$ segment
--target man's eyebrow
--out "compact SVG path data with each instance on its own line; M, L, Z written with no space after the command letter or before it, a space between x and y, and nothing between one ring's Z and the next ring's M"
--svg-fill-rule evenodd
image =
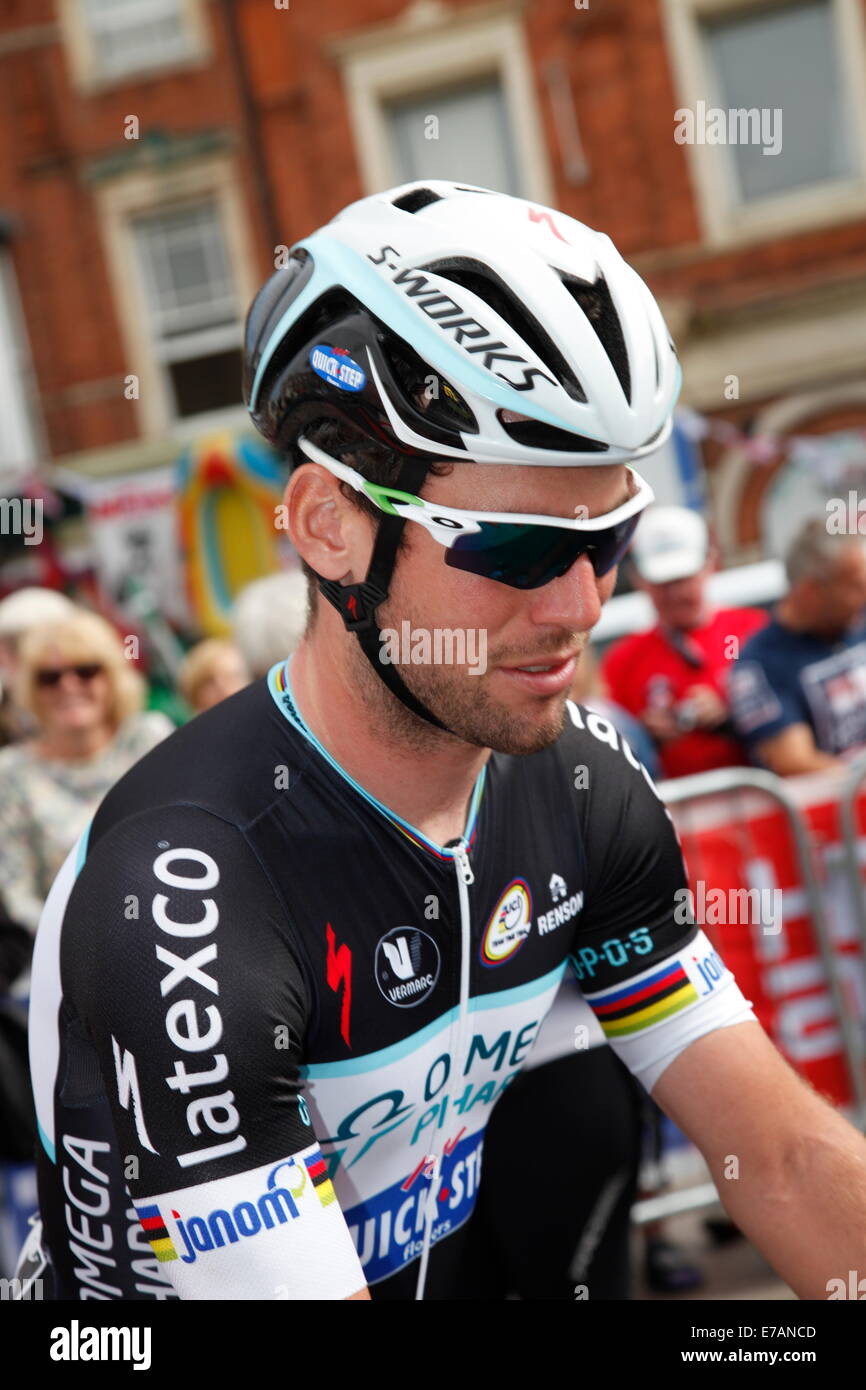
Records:
M626 494L613 504L602 511L594 515L604 515L605 512L612 511L623 505L637 494L639 490L639 486L632 471L628 470L626 474ZM575 512L582 510L585 504L577 504L574 508Z

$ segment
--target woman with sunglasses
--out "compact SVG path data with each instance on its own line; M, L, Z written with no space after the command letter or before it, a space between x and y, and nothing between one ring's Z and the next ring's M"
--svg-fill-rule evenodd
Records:
M7 908L14 920L34 933L51 883L67 854L108 789L143 755L174 729L166 715L144 709L145 683L127 658L120 638L104 618L88 610L72 608L70 617L32 627L20 640L15 692L17 703L31 715L37 727L34 736L0 750L0 879Z

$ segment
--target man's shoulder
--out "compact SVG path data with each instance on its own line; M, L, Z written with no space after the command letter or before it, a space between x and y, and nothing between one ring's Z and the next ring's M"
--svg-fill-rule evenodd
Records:
M742 634L747 633L755 635L760 631L764 630L770 621L770 617L763 609L747 607L718 608L714 615L714 624Z
M564 726L559 736L547 749L526 759L510 761L529 763L532 772L540 777L563 777L574 789L590 791L592 802L627 798L636 784L647 785L658 795L651 777L633 750L626 736L606 714L573 700L567 700Z
M602 666L606 668L613 666L627 666L636 659L655 649L660 642L660 631L657 623L651 628L625 636L612 643L602 657Z
M784 627L775 617L771 618L751 636L742 648L741 659L758 661L771 660L775 657L790 658L802 644L799 634Z
M296 732L278 711L262 678L181 726L144 753L104 797L91 826L90 846L122 821L170 807L193 807L210 812L225 822L240 826L251 823L276 797L280 787L280 767L285 767L284 784L293 764L306 759Z
M654 667L663 643L659 628L656 624L644 632L633 632L610 645L601 661L601 669L607 683L634 685L635 675L640 668L645 672L649 662Z

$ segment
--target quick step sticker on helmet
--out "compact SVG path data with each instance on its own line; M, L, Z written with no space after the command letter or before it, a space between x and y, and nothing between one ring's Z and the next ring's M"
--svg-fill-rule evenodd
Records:
M313 369L320 377L343 390L354 391L361 391L366 383L366 375L362 368L349 355L345 349L320 344L310 349L309 360Z

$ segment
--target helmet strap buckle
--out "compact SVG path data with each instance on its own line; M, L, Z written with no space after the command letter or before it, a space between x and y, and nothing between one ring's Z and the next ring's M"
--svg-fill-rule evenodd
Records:
M339 611L346 629L351 632L359 632L375 627L374 613L377 608L387 597L387 590L369 580L344 586L337 581L319 577L318 586L321 592Z

